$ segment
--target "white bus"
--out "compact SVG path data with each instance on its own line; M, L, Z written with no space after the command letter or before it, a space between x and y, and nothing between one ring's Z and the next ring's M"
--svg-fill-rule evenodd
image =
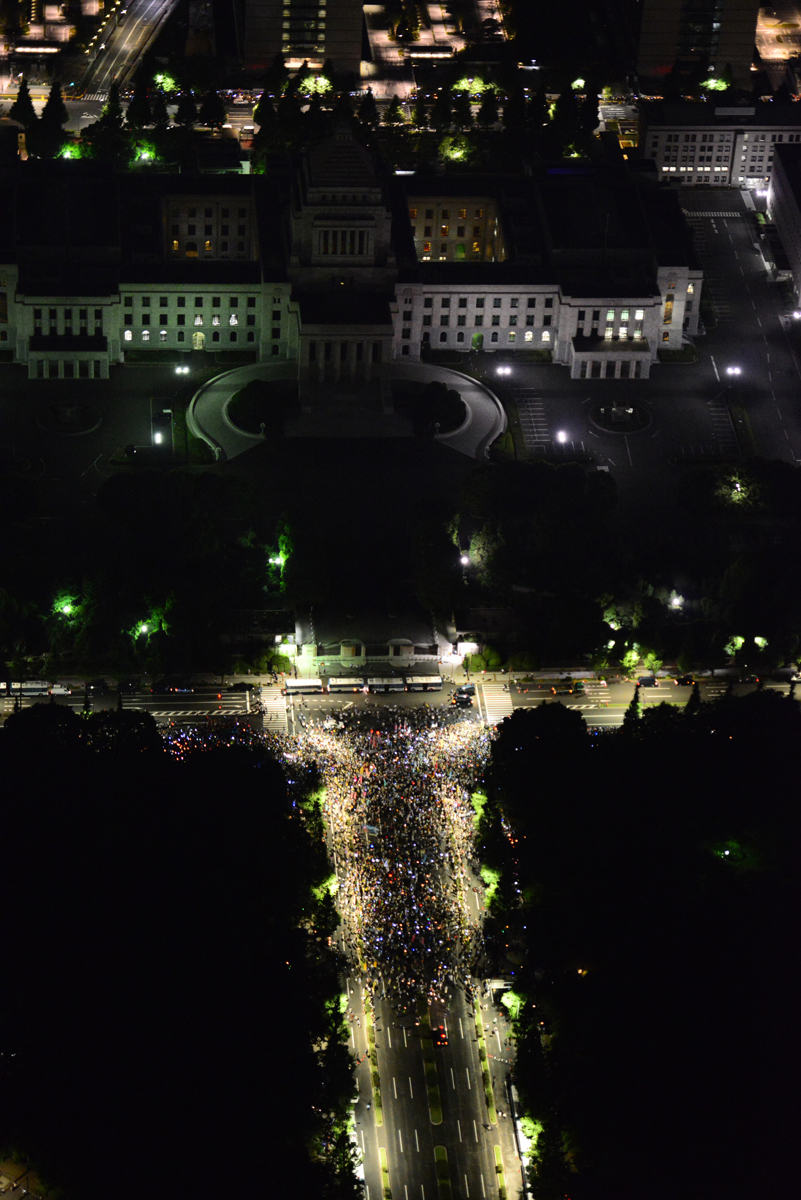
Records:
M3 694L11 696L34 696L47 695L50 689L51 685L48 681L32 680L19 682L19 681L3 683Z
M411 677L406 677L406 688L410 691L441 691L443 686L443 679L439 676L432 676Z
M333 677L328 680L328 691L331 693L360 692L364 690L364 682L361 678L347 677Z
M287 679L283 691L285 695L301 695L317 693L322 693L326 690L321 678L300 678L298 679Z
M377 677L367 678L367 688L370 693L389 692L401 692L405 690L405 681L401 678L391 677L387 678Z

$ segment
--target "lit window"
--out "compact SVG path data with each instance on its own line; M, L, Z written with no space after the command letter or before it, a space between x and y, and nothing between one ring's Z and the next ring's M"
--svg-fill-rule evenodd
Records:
M229 319L229 326L238 326L238 316L235 312L231 312Z
M527 329L524 334L524 341L529 342L533 340L533 332L531 329Z
M620 316L621 321L625 323L629 321L629 310L623 309Z
M694 286L692 282L688 283L687 292L689 294L693 294L694 292Z
M480 242L474 241L472 245L472 252L475 254L479 254L481 249Z
M132 341L132 329L124 329L124 341L128 342Z
M160 332L160 341L162 342L166 342L167 338L167 331L163 329Z
M508 340L510 343L514 342L516 338L516 334L515 331L510 331L508 335Z
M615 310L610 308L607 312L606 319L607 323L613 323L615 316Z
M550 331L546 330L542 330L542 343L550 343Z
M409 216L412 221L417 219L418 212L417 208L409 208Z
M202 314L196 314L194 318L194 325L199 327L203 325L203 319Z
M613 337L613 326L610 324L605 327L605 340L611 340Z
M217 313L212 316L212 326L220 326L220 317Z
M212 249L212 244L211 240L205 240L204 245L204 249L206 253L210 253Z
M640 309L635 310L635 321L642 321L644 318L644 310Z
M441 237L449 237L449 224L441 224Z
M628 327L625 325L621 325L618 330L618 337L622 339L626 339L628 335Z
M150 335L149 330L143 329L141 334L143 342L148 342Z
M423 242L423 252L430 255L431 249L431 242Z
M172 253L179 253L179 240L173 240L172 245Z

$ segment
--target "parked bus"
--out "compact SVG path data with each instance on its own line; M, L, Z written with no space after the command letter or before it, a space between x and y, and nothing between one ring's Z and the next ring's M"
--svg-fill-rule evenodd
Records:
M405 681L401 678L391 677L387 678L377 677L367 678L367 688L370 693L389 692L401 692L405 690Z
M287 679L283 691L284 695L301 695L317 693L322 693L326 690L321 678L302 679Z
M441 691L443 686L443 679L439 676L423 676L419 677L406 677L406 688L410 691Z
M361 678L349 677L333 677L328 680L328 692L333 693L360 692L364 690L364 682Z
M51 686L48 681L34 680L18 682L20 681L6 682L2 684L2 694L10 696L21 696L23 697L47 695Z

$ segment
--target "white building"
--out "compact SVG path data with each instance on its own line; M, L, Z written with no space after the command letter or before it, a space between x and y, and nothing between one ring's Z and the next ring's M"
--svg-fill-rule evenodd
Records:
M682 104L645 103L640 106L641 122L640 146L643 156L654 161L661 180L678 185L700 185L762 189L767 187L772 171L775 147L781 144L801 143L801 105L793 103L760 102L753 106L717 106L712 102L689 102Z

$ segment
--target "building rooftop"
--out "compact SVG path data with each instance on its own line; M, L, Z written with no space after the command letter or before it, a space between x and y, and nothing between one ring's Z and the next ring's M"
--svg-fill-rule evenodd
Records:
M801 127L801 104L794 102L772 102L759 102L754 105L737 105L723 106L708 102L665 103L661 102L642 102L639 107L644 123L650 127L657 125L684 127L690 128L700 126L729 128L733 126L778 126Z

